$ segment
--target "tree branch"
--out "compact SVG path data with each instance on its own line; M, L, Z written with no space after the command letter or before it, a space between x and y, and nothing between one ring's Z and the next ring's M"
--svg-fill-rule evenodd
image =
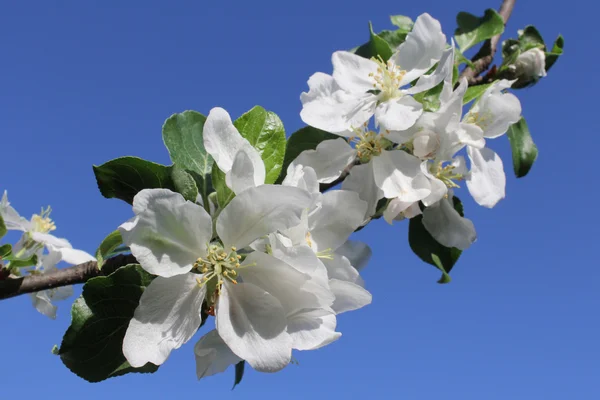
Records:
M465 77L467 79L469 86L473 86L484 83L487 76L479 76L488 69L492 62L500 40L501 34L499 34L486 41L482 46L476 55L472 59L474 66L473 68L467 66L461 73L460 78ZM516 0L503 0L502 4L498 12L502 18L505 26L512 13Z
M84 283L92 278L100 276L106 276L113 272L123 265L138 263L133 255L118 255L106 260L101 270L99 270L96 261L92 261L77 265L68 268L60 269L52 273L40 275L32 275L16 278L7 278L0 281L0 300L9 298L28 293L65 286Z

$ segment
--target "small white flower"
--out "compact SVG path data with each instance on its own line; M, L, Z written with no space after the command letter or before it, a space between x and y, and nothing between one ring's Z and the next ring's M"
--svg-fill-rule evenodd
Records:
M388 61L384 62L380 59L366 59L346 51L335 52L332 57L334 71L332 76L321 73L314 74L308 81L310 91L301 95L303 106L301 113L302 120L309 125L331 132L338 133L351 130L362 125L375 114L376 123L386 130L405 130L414 124L422 112L422 105L410 96L428 90L444 80L447 75L452 74L453 60L453 47L445 51L447 37L442 33L440 24L428 14L422 14L417 19L411 32ZM437 62L439 67L430 75L423 75ZM417 83L411 87L405 86L418 79Z
M144 292L126 333L123 345L123 353L132 366L141 366L148 362L162 364L172 350L179 347L193 336L201 322L200 311L204 301L215 308L216 326L219 335L236 356L247 361L252 367L260 371L276 371L285 367L290 361L293 340L288 331L288 315L292 309L315 308L327 306L333 299L324 299L304 289L310 282L310 276L302 273L273 257L256 251L248 254L244 261L237 250L244 248L257 239L274 231L287 229L298 224L303 210L311 204L311 195L305 191L294 187L264 185L245 189L224 208L216 219L216 233L220 241L211 241L213 234L211 218L202 207L184 200L181 195L164 189L146 189L136 194L133 204L135 217L119 227L124 240L144 269L157 276Z

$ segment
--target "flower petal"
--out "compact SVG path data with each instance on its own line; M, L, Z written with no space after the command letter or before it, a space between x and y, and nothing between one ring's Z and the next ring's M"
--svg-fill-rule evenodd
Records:
M234 193L238 194L251 187L255 187L264 184L265 174L265 168L261 158L257 161L251 159L245 149L240 149L234 159L232 169L227 173L226 178L228 184Z
M251 160L254 167L255 181L257 185L264 183L264 179L265 175L264 170L264 164L260 155L256 149L244 138L240 134L233 124L229 115L223 108L215 107L210 112L205 122L203 130L203 137L205 149L214 159L221 171L227 173L232 169L235 157L240 150L244 150ZM260 164L263 164L261 169Z
M386 222L391 225L396 220L400 220L405 218L403 212L408 208L416 202L408 202L402 201L397 198L390 201L384 211L383 216Z
M61 260L73 265L81 264L87 262L92 261L96 261L96 258L89 254L84 251L70 248L63 247L57 249L61 256Z
M504 93L503 91L511 86L514 81L503 80L495 82L481 97L479 101L474 105L465 118L468 123L471 120L482 128L484 137L489 138L495 138L500 136L506 132L509 126L519 121L521 116L521 104L517 97L511 93Z
M333 77L335 81L342 89L351 93L364 93L373 89L375 82L373 75L377 74L378 65L376 62L346 51L338 51L333 53L332 58L333 70L334 68Z
M348 240L341 246L335 250L335 255L340 255L346 257L354 268L360 271L366 266L372 255L372 251L370 247L365 243L357 241L352 240Z
M375 213L378 201L383 197L383 192L377 185L374 178L373 165L373 161L362 165L357 165L352 168L348 176L344 181L342 185L342 189L357 192L360 198L368 204L365 218L368 218Z
M361 126L373 116L377 101L377 96L371 93L351 94L339 89L328 96L323 96L304 104L300 114L302 121L313 127L343 136L353 136L349 133L352 128Z
M7 197L7 191L5 190L2 197L0 201L0 215L4 221L7 230L14 230L27 231L31 230L31 222L26 219L18 214L18 213L10 204Z
M286 186L263 185L258 187L248 189L235 197L223 210L217 219L216 231L226 247L234 246L240 249L247 246L259 237L278 230L283 230L299 224L302 211L310 205L312 200L311 195L306 191L298 188Z
M419 16L416 20L412 30L407 36L405 41L399 46L397 51L392 57L396 65L407 72L402 83L407 84L419 77L429 70L441 57L446 45L446 37L442 32L440 23L425 12Z
M506 176L505 175L502 161L498 155L489 148L477 149L468 147L467 151L471 162L471 169L469 177L467 179L467 186L472 196L477 203L483 206L490 208L494 207L498 202L505 197Z
M382 130L399 131L403 131L408 129L414 125L423 112L423 105L410 96L403 96L401 98L383 102L376 107L375 112L375 116L377 124L380 125Z
M296 187L305 190L314 195L319 193L319 182L315 171L312 167L299 164L292 162L288 167L285 179L282 181L282 185Z
M276 372L287 366L291 360L292 339L287 332L287 319L281 303L273 296L262 289L250 283L241 283L234 285L225 279L216 307L216 327L220 336L232 351L239 357L245 360L255 369L262 372Z
M168 278L156 277L145 290L131 320L123 341L123 353L132 367L140 367L151 361L155 365L161 365L168 357L171 351L178 348L189 340L196 332L201 323L201 309L206 291L206 286L199 287L196 280L197 274L189 273Z
M52 319L56 319L57 306L53 305L45 290L29 294L32 301L32 304L37 311L46 316Z
M317 252L329 249L334 250L341 246L356 229L363 223L368 204L359 197L358 193L346 190L335 190L322 194L320 205L315 211L310 213L308 219L309 224L308 228L310 232L313 250Z
M335 312L321 309L312 309L310 310L300 310L292 315L288 316L288 332L293 340L293 348L299 350L313 350L324 346L333 342L341 337L341 333L335 331L337 321Z
M338 314L345 312L359 309L371 303L372 299L372 295L362 287L354 283L335 279L331 279L329 283L331 289L335 296L335 301L331 308Z
M327 270L323 263L308 245L299 245L287 247L277 238L271 242L271 248L273 256L300 272L308 275L319 284L327 289L328 286L328 279Z
M452 76L454 63L454 46L451 47L443 52L436 69L432 74L421 76L415 85L403 91L406 94L414 94L423 92L436 86L447 78Z
M339 137L338 139L322 141L314 150L307 150L302 152L289 166L301 165L312 167L314 170L320 183L330 183L337 179L347 167L354 163L356 156L356 150L351 147L345 139Z
M330 279L335 279L355 283L363 288L364 285L364 280L360 276L357 270L351 265L350 261L347 257L337 254L336 253L332 259L324 259L323 262L327 268L327 273Z
M424 210L422 222L429 233L442 245L448 247L455 247L461 250L467 249L476 239L476 235L474 226L471 220L463 217L454 209L451 198L447 199L442 199L439 203Z
M196 344L194 348L196 363L196 372L198 379L214 375L223 372L231 365L237 364L243 360L234 354L231 350L225 343L216 330L212 330L203 336Z
M252 284L266 291L280 302L286 315L304 308L320 308L330 306L333 302L334 298L328 287L319 287L318 283L311 280L309 275L303 273L279 259L264 253L254 252L247 257L239 271L243 282Z
M124 243L130 247L132 253L144 269L152 274L165 277L169 277L189 272L197 258L206 255L206 245L212 237L212 220L209 214L201 207L184 199L179 193L175 193L167 189L144 189L134 197L133 208L136 216L119 227Z
M385 198L398 198L402 201L409 202L413 202L418 201L428 196L431 192L431 186L428 179L421 171L420 166L421 162L418 158L400 150L395 150L391 151L384 151L378 156L372 159L373 164L374 178L377 185L383 192Z
M425 206L429 206L437 202L444 197L447 193L448 189L445 183L431 174L429 170L429 165L427 161L426 161L421 164L421 170L428 179L431 186L431 193L426 197L422 201Z

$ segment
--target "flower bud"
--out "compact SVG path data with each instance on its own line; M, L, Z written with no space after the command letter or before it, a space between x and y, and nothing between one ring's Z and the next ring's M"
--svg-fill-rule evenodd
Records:
M545 54L540 48L532 48L519 55L515 63L516 68L516 72L520 80L535 81L542 77L546 77L545 64Z

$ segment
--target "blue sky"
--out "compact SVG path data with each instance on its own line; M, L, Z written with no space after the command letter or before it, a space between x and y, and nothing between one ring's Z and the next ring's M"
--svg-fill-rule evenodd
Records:
M592 36L597 8L590 4L575 18L565 18L569 10L540 1L519 1L506 30L511 37L526 24L535 24L549 43L561 32L566 38L566 53L535 88L517 92L541 155L528 177L517 181L512 175L509 145L505 136L490 144L503 157L508 176L507 197L494 210L482 209L463 192L466 213L476 224L479 239L453 269L451 285L437 285L438 271L414 257L407 244L407 224L376 222L354 237L369 242L375 254L364 273L374 304L339 318L340 341L316 352L297 353L298 364L272 375L247 370L243 383L232 392L233 371L198 382L195 377L193 342L174 353L154 375L131 375L92 385L71 374L50 351L70 324L69 303L61 303L58 320L52 321L34 311L27 296L0 302L3 384L1 398L124 399L206 398L317 399L336 398L469 399L596 399L600 394L597 383L600 370L598 345L600 296L597 287L600 271L595 250L600 235L595 198L598 194L594 151L599 144L596 122L598 81L594 71L600 60ZM365 42L369 19L377 30L392 28L387 17L393 13L415 17L425 11L439 19L447 35L452 34L456 12L463 10L478 13L500 1L314 1L290 2L257 0L252 2L150 1L38 1L4 2L0 9L1 54L0 108L4 166L0 186L21 213L28 216L49 203L58 226L57 235L70 239L74 246L93 252L101 239L132 214L128 204L103 198L97 189L91 166L119 156L134 155L167 164L170 160L161 140L161 124L170 115L190 108L207 114L214 105L226 108L234 118L257 104L278 113L290 134L301 127L299 94L306 89L306 79L316 71L331 72L330 53Z

